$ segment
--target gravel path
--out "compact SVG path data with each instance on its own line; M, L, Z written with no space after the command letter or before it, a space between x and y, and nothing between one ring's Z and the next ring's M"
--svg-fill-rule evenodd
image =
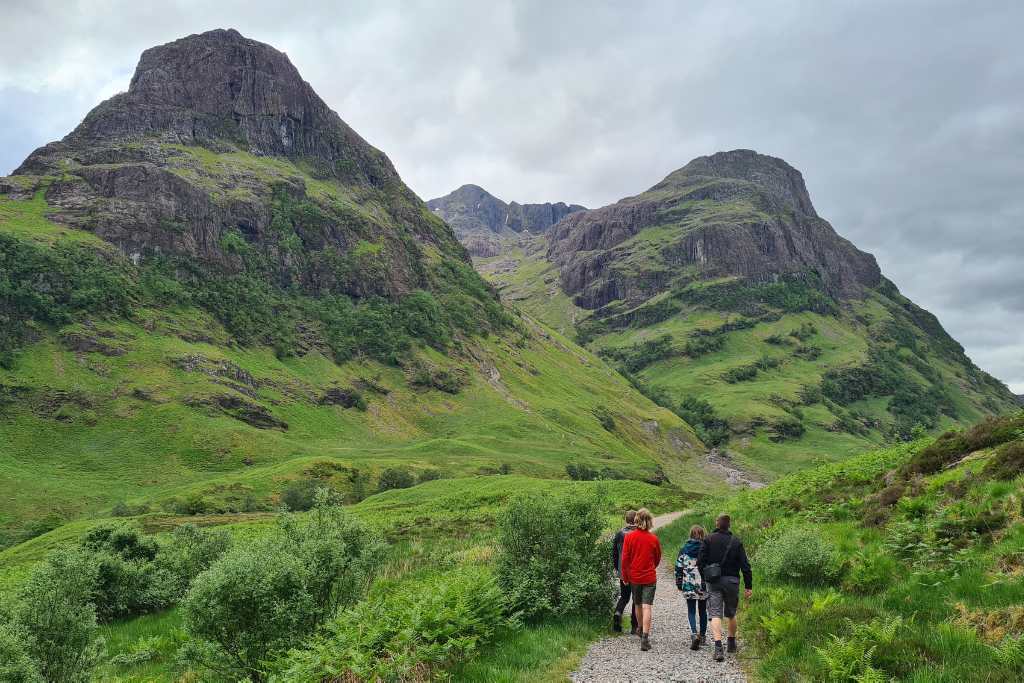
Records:
M727 654L725 662L719 663L712 660L713 646L708 635L709 643L696 652L689 650L690 633L685 601L675 587L673 564L677 549L664 549L662 565L659 569L658 584L654 606L651 639L652 650L645 652L640 651L638 637L625 634L608 637L593 644L570 679L575 683L745 683L747 679L733 654ZM682 511L660 516L654 520L657 528L681 516ZM743 616L741 603L740 622L740 643L742 648ZM627 611L624 620L627 630L629 625Z

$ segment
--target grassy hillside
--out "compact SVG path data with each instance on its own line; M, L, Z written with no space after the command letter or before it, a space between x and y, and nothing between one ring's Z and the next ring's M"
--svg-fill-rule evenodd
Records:
M1024 412L1014 416L987 420L972 428L869 453L784 478L765 489L699 505L698 511L679 520L667 534L679 540L692 523L708 524L719 510L729 511L753 561L756 597L740 613L751 665L764 680L881 681L1017 681L1024 675L1024 621L1021 617L1024 583L1021 570L1024 547L1021 500L1024 487Z
M497 287L505 300L571 335L621 370L639 388L695 425L708 444L725 447L748 472L767 480L818 462L841 459L886 442L910 437L915 429L937 430L1015 408L1005 387L974 366L930 314L906 300L889 282L869 292L864 299L837 301L812 283L786 279L772 285L751 285L733 277L683 284L634 307L615 302L596 311L580 310L558 287L558 268L546 259L541 236L527 245L511 245L502 256L476 260L477 269Z
M427 331L409 328L398 309L348 308L355 316L334 325L330 318L306 316L302 297L287 299L272 293L265 312L240 300L232 317L192 284L180 285L144 264L137 267L91 233L51 222L42 190L26 195L0 196L0 238L11 267L2 311L17 318L17 335L7 328L7 354L0 370L0 524L8 545L70 520L109 513L119 502L130 509L199 514L269 510L292 479L324 480L353 500L376 490L379 474L388 467L406 467L415 475L450 477L503 472L542 478L565 478L567 465L580 464L611 477L663 480L663 473L686 489L702 490L714 481L689 465L703 449L691 430L676 416L639 395L601 360L529 318L514 319L500 333L472 335L439 317ZM270 344L267 319L293 316L288 348ZM236 162L237 153L203 154L206 167ZM342 354L334 329L361 340ZM282 160L259 160L263 171L291 164ZM288 173L305 173L292 164Z

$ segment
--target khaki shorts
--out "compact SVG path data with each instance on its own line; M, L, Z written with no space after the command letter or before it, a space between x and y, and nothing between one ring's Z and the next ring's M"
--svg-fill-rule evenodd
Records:
M636 584L631 584L632 598L634 605L653 605L656 587L656 584L644 584L640 585Z

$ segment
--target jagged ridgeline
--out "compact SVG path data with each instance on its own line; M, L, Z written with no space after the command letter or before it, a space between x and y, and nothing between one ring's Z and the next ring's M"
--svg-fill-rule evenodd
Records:
M571 213L525 248L517 244L494 257L477 257L477 268L496 284L504 297L582 342L617 365L645 393L695 424L707 443L727 447L749 467L767 477L788 471L819 458L841 458L878 443L1012 409L1013 397L1004 385L976 367L933 315L908 300L882 275L874 258L838 235L816 212L800 173L782 160L744 149L695 159L647 191L602 208Z
M0 448L0 532L10 530L9 543L76 516L106 513L115 504L187 514L271 509L290 482L316 480L356 499L374 490L385 469L395 481L505 473L564 479L569 468L612 478L666 481L703 450L692 430L674 414L649 402L596 357L532 320L512 315L475 269L451 229L404 184L387 157L356 134L320 99L283 53L231 30L216 30L153 48L143 54L128 90L98 105L68 137L35 150L11 177L0 178ZM699 472L685 483L703 489L714 477Z

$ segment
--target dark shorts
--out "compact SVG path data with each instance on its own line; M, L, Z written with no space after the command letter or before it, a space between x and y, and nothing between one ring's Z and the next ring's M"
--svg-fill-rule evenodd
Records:
M656 584L643 584L642 585L634 584L631 586L632 590L632 598L634 605L653 605L656 587Z
M710 586L708 601L708 618L731 618L736 616L739 599L739 577L724 576L717 585Z

